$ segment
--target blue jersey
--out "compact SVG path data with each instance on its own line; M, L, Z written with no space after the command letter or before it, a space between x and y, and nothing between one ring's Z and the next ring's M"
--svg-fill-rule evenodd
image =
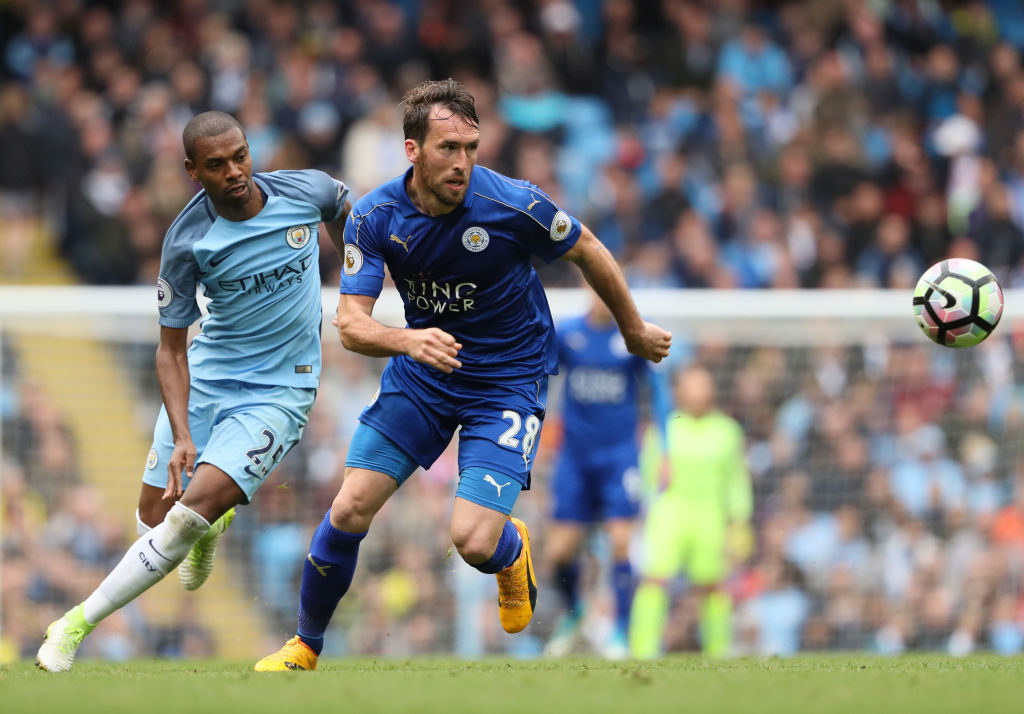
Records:
M585 316L565 321L558 329L559 362L564 372L565 384L563 414L566 450L592 450L599 446L623 443L635 445L637 437L638 411L638 388L641 382L650 381L653 409L656 414L668 411L666 391L655 377L652 368L644 358L630 354L616 325L595 326Z
M190 326L201 314L195 290L199 284L208 300L208 313L188 352L191 377L206 380L234 380L258 384L317 388L321 365L320 323L321 307L318 236L319 222L335 220L343 210L348 191L344 185L318 170L259 173L253 176L266 201L260 213L245 221L234 222L217 215L204 190L195 196L173 222L164 239L158 285L159 324L176 329Z
M407 325L412 328L437 327L453 335L463 345L458 357L463 366L455 373L468 379L521 383L557 372L557 354L554 330L546 296L530 261L533 254L549 262L563 256L576 242L582 229L579 222L564 212L541 190L526 181L514 180L478 165L472 172L463 204L447 214L431 218L417 210L406 193L405 183L412 171L373 190L355 204L346 224L344 262L341 279L341 293L378 297L382 288L386 265L404 302ZM394 359L410 363L407 367L433 379L442 373L400 355Z

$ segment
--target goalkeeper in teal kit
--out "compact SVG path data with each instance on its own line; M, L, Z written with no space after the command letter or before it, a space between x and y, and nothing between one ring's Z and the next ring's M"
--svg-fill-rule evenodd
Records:
M322 221L338 247L342 238L348 191L344 185L319 171L284 171L254 175L244 130L233 117L217 111L194 116L183 132L187 172L204 187L171 224L164 241L157 292L161 331L156 363L163 402L146 465L137 515L139 538L99 587L83 602L50 625L36 659L38 667L51 672L70 671L81 642L101 620L140 595L177 566L186 589L197 589L211 572L214 547L238 504L248 503L270 472L298 441L313 406L321 368L321 299L318 259L318 226ZM208 314L187 352L187 330L201 316L195 292L200 284L208 300Z
M545 294L531 263L532 255L547 261L564 258L575 262L613 314L630 352L657 362L669 353L671 334L640 318L616 262L595 236L535 186L474 165L481 132L473 98L459 82L424 82L404 97L405 152L412 165L407 173L371 191L356 203L345 227L344 260L337 323L343 345L364 355L392 357L382 375L379 392L362 414L348 451L344 482L312 540L303 570L296 635L256 665L256 671L314 670L333 611L353 580L358 550L376 513L419 466L430 467L459 429L459 479L450 525L451 538L461 557L474 568L497 578L499 620L508 633L525 629L533 614L537 595L527 525L510 515L521 490L527 487L544 416L548 375L557 370L557 343ZM387 328L370 317L384 283L385 265L404 301L407 328Z

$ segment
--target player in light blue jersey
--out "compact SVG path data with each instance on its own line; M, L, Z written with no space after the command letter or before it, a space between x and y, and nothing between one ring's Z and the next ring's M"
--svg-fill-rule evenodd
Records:
M456 81L424 82L404 97L405 151L413 167L404 175L377 188L358 201L347 221L337 326L344 346L364 355L391 357L374 400L363 412L348 452L343 485L312 540L303 571L297 634L278 651L256 663L257 672L315 668L326 626L352 580L359 545L376 513L418 466L430 467L459 429L459 480L450 523L451 538L462 559L477 569L497 576L500 621L507 632L519 632L530 622L537 598L527 527L509 515L521 489L527 486L545 411L547 376L557 369L555 334L544 291L530 262L532 255L550 261L563 257L576 263L613 313L631 353L656 361L668 355L671 334L640 318L614 259L591 232L557 206L539 187L474 166L480 133L473 97ZM385 265L405 302L406 328L387 328L370 316L383 284Z
M244 130L232 116L217 111L195 116L183 130L186 172L204 188L182 211L165 234L157 292L161 329L155 364L163 400L145 470L137 515L139 538L99 587L82 603L51 624L35 661L43 669L54 672L70 671L79 645L98 622L141 594L177 566L186 589L197 589L212 570L215 546L233 516L235 505L248 503L265 478L298 441L313 405L321 369L321 300L317 234L322 221L340 252L349 204L345 185L319 171L284 171L254 175ZM201 316L196 289L200 286L209 303L199 332L188 349L187 329Z
M646 360L629 352L607 306L593 295L588 313L558 325L558 357L565 384L562 415L564 437L551 484L553 521L548 531L546 560L565 609L544 651L549 656L565 656L576 646L583 614L583 600L580 593L579 553L591 526L603 525L607 535L611 559L610 573L614 603L612 632L602 647L606 656L619 660L629 652L627 636L633 588L633 571L628 557L633 521L639 510L638 442L639 394L645 386L650 393L654 423L663 424L671 406L665 376Z

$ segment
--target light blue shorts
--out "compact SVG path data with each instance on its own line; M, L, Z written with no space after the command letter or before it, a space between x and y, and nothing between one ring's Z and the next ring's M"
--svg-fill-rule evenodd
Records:
M259 487L284 456L298 443L314 403L316 389L251 384L228 380L208 381L192 380L190 386L189 421L191 435L198 454L196 464L208 463L224 471L240 486L248 503ZM173 436L166 410L162 406L154 431L153 444L148 456L143 476L143 483L165 489L168 478L166 466L173 452ZM189 479L182 473L183 486L187 486Z

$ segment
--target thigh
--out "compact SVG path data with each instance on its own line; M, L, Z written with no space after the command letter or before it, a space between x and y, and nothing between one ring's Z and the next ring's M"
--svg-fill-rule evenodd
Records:
M639 511L639 473L637 467L637 455L635 447L626 447L608 451L598 456L597 463L591 464L595 474L595 488L599 490L601 518L606 519L629 519L635 517Z
M470 467L495 470L512 478L525 488L529 487L530 474L546 410L547 377L523 384L509 385L461 385L458 393L458 415L461 426L459 441L459 467L461 472Z
M382 373L379 391L359 416L360 422L383 434L419 465L428 469L449 444L457 426L453 405L455 397L449 392L447 380L428 381L392 359Z
M687 575L691 582L697 585L713 585L724 580L728 572L728 563L726 551L726 528L721 519L700 518L691 520L689 529L691 542L688 549Z
M556 463L556 468L551 481L552 514L554 521L568 525L580 525L594 522L598 517L595 506L595 500L587 488L585 471L581 462L583 455L570 448L563 448Z
M661 495L651 506L644 525L643 544L643 560L642 571L644 576L657 579L669 579L680 573L684 565L686 553L686 531L677 504L671 499Z
M359 423L349 445L345 464L347 468L375 471L391 477L400 485L406 481L416 469L418 464L414 458L408 454L395 442L377 429L364 423Z
M166 467L174 448L174 439L166 409L161 406L154 429L152 446L148 453L142 480L144 484L163 490L167 485L168 476ZM204 390L193 385L190 389L189 414L189 432L200 457L206 448L212 428L211 413L214 408ZM189 478L182 472L182 487L188 487Z

